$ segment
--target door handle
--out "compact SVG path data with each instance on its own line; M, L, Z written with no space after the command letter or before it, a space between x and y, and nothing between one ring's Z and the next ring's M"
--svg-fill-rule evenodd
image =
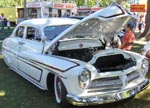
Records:
M19 40L18 44L21 45L26 44L24 42L20 42Z

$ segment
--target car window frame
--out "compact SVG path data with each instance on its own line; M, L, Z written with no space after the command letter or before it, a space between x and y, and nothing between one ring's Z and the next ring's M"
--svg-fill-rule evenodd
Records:
M25 26L21 25L22 26L18 26L14 33L14 37L18 38L22 38L23 40L25 31ZM19 29L22 29L23 27L23 30L20 30L20 31L24 31L23 32L22 34L21 32L22 36L19 36L17 32L19 32L19 31Z
M23 37L27 40L35 41L39 41L38 42L42 40L42 34L39 28L38 28L34 26L26 26L26 28L25 37ZM37 36L38 35L34 34L34 37L29 38L27 34L28 34L28 28L33 28L37 30L38 31L34 31L39 33L39 35L40 39L36 38Z
M48 40L52 40L57 37L57 36L60 35L61 33L64 32L65 30L68 29L69 27L72 26L72 24L64 24L64 25L49 25L49 26L46 26L43 28L43 33L45 37L47 38ZM55 33L55 35L51 35L52 38L51 39L49 39L49 36L48 36L45 34L45 29L49 27L55 27L56 28L56 27L60 27L60 26L69 26L61 32L60 32L59 33L57 32L57 33ZM58 28L57 28L58 29ZM56 30L55 30L56 31ZM54 32L54 31L53 32ZM50 34L50 33L49 34Z

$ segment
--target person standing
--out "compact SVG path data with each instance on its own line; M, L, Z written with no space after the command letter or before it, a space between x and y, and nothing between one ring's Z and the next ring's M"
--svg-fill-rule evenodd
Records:
M7 19L7 31L10 32L10 23Z
M134 42L135 38L134 34L132 30L132 26L129 22L125 28L125 33L122 39L121 40L122 43L120 47L118 47L124 50L131 50L132 46Z
M141 15L138 23L138 28L140 34L142 29L142 28L144 25L143 16Z
M73 12L69 15L71 16L75 16L74 12Z
M0 17L1 23L1 31L4 32L5 22L4 23L5 18L3 13L2 12Z

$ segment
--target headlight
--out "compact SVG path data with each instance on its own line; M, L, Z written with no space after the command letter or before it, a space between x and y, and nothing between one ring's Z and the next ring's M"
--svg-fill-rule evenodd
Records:
M78 78L79 84L82 89L86 89L88 86L91 78L91 74L89 70L85 69L79 74Z
M149 69L149 63L147 59L144 59L143 58L141 67L144 71L144 75L146 75L148 73Z

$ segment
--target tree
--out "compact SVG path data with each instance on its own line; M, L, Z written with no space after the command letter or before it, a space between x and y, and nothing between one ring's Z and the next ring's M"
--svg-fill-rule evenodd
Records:
M24 18L26 21L27 17L27 9L26 4L27 0L24 0Z
M145 24L146 24L144 32L140 35L140 38L143 37L147 38L145 39L150 39L150 22L149 17L150 19L150 0L147 0L147 13L145 19Z
M27 9L26 5L27 1L33 1L31 0L24 0L24 18L26 21L27 17Z
M22 0L14 0L16 3L16 5L21 5Z
M9 7L16 6L16 1L12 0L0 0L0 7Z
M90 6L91 7L96 5L96 1L94 0L88 0L88 6Z
M113 0L99 0L99 6L101 7L105 7L109 6L112 1Z
M23 0L0 0L0 6L1 8L6 7L12 7L17 6L21 6L21 2L23 2ZM26 0L29 1L34 1L32 0Z
M77 6L84 6L84 0L76 0Z
M98 0L99 2L99 6L102 7L106 7L113 1L111 0ZM96 4L97 0L87 0L87 6L92 7L92 6L96 6ZM84 1L85 3L85 0L75 0L75 1L77 4L77 6L84 6L85 5Z
M127 0L116 0L116 3L124 7L125 8L129 8L129 1Z

